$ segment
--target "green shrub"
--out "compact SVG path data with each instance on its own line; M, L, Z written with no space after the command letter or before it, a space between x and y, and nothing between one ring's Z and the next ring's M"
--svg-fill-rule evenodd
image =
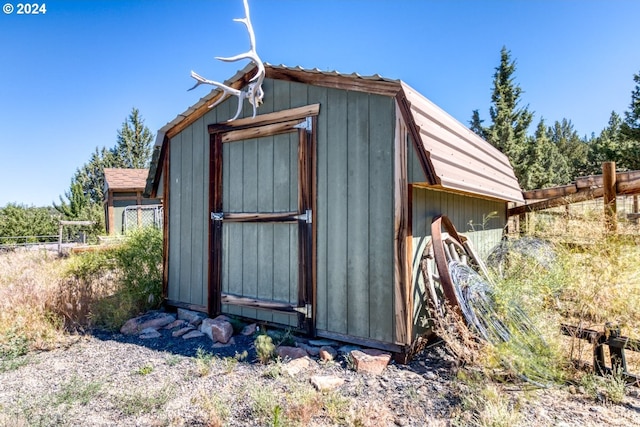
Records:
M263 334L257 336L254 342L255 347L258 359L260 362L265 364L269 362L274 357L275 353L275 346L271 337L267 335Z
M67 283L58 306L61 311L70 310L65 315L69 323L83 326L95 326L115 331L129 318L160 306L162 287L162 231L154 228L146 228L129 233L122 244L103 251L83 253L75 257L67 273Z
M116 251L117 266L120 271L123 289L130 294L138 304L141 311L157 308L161 304L162 281L162 231L155 228L150 227L134 231L128 234L124 245L120 246Z

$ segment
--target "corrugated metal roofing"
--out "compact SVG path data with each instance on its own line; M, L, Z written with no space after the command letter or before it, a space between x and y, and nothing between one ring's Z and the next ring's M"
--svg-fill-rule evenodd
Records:
M494 147L401 80L388 79L377 74L370 76L362 76L356 73L344 74L337 71L324 71L317 69L306 69L299 66L293 67L265 64L265 69L285 73L302 73L310 76L342 79L356 83L365 82L369 85L375 85L377 81L383 86L397 85L397 93L403 92L408 102L413 122L406 125L418 127L412 134L419 135L420 141L416 141L429 158L433 171L425 171L425 175L436 177L438 187L491 198L519 202L524 202L520 187L507 157ZM208 103L221 92L213 89L211 92L159 130L156 139L156 146L161 147L166 133L193 114L198 114L199 108ZM254 70L254 65L249 64L224 83L229 86ZM151 168L145 193L150 193L152 185L157 185L151 175L157 169L155 162ZM359 90L355 86L349 90ZM156 155L153 162L157 161Z
M429 155L435 176L442 187L516 202L523 202L521 189L507 157L497 149L405 83L401 81L401 86L410 105L410 109L421 138L420 144Z
M105 181L105 185L109 190L142 189L144 188L149 171L149 169L136 169L114 168L104 168Z

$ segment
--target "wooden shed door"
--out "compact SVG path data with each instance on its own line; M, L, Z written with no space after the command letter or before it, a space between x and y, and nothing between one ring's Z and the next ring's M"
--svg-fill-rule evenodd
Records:
M225 312L255 319L288 324L311 330L313 326L312 243L313 232L312 185L313 120L310 116L295 119L244 127L226 131L212 133L211 165L212 205L211 219L212 241L209 300L209 312L217 315L225 305Z

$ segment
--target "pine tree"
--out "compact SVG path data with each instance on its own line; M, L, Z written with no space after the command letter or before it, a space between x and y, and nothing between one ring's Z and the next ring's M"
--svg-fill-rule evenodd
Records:
M487 129L481 124L485 121L480 119L479 111L477 110L473 110L472 117L469 123L469 128L475 133L481 137L486 140L487 138Z
M625 144L622 166L629 169L636 170L640 169L640 73L634 75L633 79L636 84L632 94L629 110L625 112L625 118L624 122L621 126L621 133Z
M554 125L548 129L548 137L557 149L557 154L565 159L565 168L556 172L557 184L566 184L572 181L576 176L580 176L585 174L587 167L587 160L588 144L582 139L581 139L575 130L571 121L563 118L562 121L555 121Z
M621 164L624 154L624 146L622 134L622 118L614 111L612 111L606 128L601 131L600 135L596 137L592 137L588 144L587 161L585 174L602 174L602 163L609 161L615 161L617 164L617 168L621 168Z
M124 121L120 130L118 131L117 144L114 149L114 153L118 167L125 168L148 168L151 159L153 134L144 124L144 121L140 115L138 109L133 108L128 118Z
M88 213L91 202L90 197L86 194L84 192L81 184L77 182L73 182L69 191L65 192L66 202L62 196L60 196L60 205L54 204L54 208L63 215L66 220L87 220Z
M103 148L99 150L97 146L91 156L89 161L77 170L73 178L72 183L79 183L85 195L86 193L92 202L98 204L102 204L104 200L104 188L105 184L104 177L104 168L116 167L117 161L113 150Z
M533 118L533 113L529 111L527 107L519 107L521 97L523 90L515 83L514 74L516 70L515 60L511 60L511 53L504 46L501 51L500 65L495 70L493 84L493 90L491 98L492 104L490 108L491 125L486 130L486 139L509 158L518 179L524 176L529 165L523 160L527 149L527 131Z
M537 126L536 131L533 137L529 137L526 151L523 160L528 166L523 172L520 183L523 188L528 190L553 186L566 183L567 172L569 168L565 158L559 152L558 147L554 143L550 137L551 133L550 128L546 127L542 118Z

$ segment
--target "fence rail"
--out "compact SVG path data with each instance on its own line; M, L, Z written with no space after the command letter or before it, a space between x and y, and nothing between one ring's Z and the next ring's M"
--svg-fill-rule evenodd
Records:
M49 243L57 243L59 237L56 233L56 235L25 236L0 236L0 248L23 247L46 244Z

